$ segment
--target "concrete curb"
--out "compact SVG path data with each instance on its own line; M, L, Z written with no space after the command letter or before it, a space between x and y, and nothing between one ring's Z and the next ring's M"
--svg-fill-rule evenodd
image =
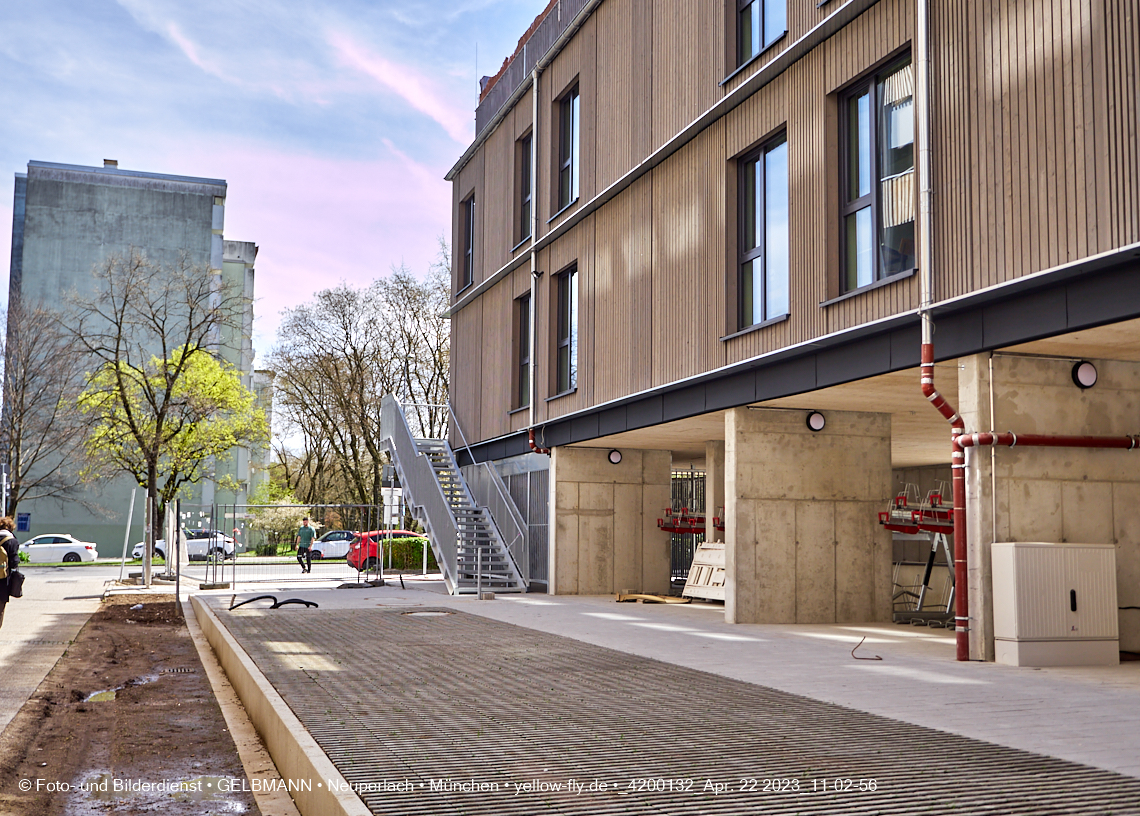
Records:
M195 595L190 598L198 622L282 777L287 783L311 780L310 790L298 789L290 791L298 809L305 816L371 816L371 812L361 799L349 789L349 785L285 702L204 601Z

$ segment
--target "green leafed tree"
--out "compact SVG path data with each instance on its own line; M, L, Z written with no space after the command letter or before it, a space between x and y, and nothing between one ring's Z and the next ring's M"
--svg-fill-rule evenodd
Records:
M217 463L228 460L236 446L266 445L270 434L264 412L255 405L253 392L243 386L237 370L207 353L191 353L180 347L166 360L154 357L138 368L125 362L107 363L90 376L78 402L80 411L92 421L85 449L91 471L117 470L131 474L142 486L147 487L153 451L159 452L155 464L155 483L159 510L176 497L181 487L214 477ZM174 370L180 373L168 389L168 405L160 429L157 415L148 409L153 394L164 388ZM140 438L152 442L148 449L139 445Z

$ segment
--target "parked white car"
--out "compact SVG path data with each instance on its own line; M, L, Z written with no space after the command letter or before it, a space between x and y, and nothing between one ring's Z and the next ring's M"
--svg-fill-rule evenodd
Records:
M233 538L225 535L218 530L187 530L186 549L189 560L205 560L211 555L219 555L223 553L226 559L233 559L236 554L236 543Z
M155 541L155 547L152 556L165 559L166 545L164 539L160 539ZM141 541L135 544L132 553L132 558L138 560L143 558L144 550L144 542Z
M20 545L20 551L27 553L29 563L55 563L60 562L73 563L94 561L98 556L96 543L83 542L68 534L43 534L32 538Z
M331 530L312 542L312 559L322 559L345 558L353 541L357 539L357 534L347 530Z

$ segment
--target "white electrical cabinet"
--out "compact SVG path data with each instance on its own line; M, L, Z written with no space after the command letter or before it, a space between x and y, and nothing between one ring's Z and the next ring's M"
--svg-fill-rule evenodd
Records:
M1014 542L992 544L992 571L996 662L1010 665L1039 667L1050 666L1109 665L1119 664L1119 645L1115 553L1114 545Z

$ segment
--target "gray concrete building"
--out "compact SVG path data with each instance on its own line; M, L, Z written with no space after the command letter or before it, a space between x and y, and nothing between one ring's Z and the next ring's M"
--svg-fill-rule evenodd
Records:
M158 265L173 265L183 258L194 266L231 283L244 295L245 313L241 329L219 339L220 355L238 369L247 388L254 387L252 337L255 243L223 240L227 185L224 180L142 172L120 168L117 161L107 160L102 168L30 161L26 173L16 174L9 293L9 304L32 303L58 304L71 291L81 296L94 293L92 269L111 256L137 249ZM100 556L120 554L133 481L124 477L89 486L84 497L90 507L74 501L43 500L20 504L17 512L30 514L28 530L20 532L22 538L44 533L68 533L98 543ZM244 487L238 494L215 490L212 482L199 485L185 503L242 502L251 480L251 452L238 449L230 462L220 465L219 472L235 476ZM138 492L129 543L142 538L142 490Z

